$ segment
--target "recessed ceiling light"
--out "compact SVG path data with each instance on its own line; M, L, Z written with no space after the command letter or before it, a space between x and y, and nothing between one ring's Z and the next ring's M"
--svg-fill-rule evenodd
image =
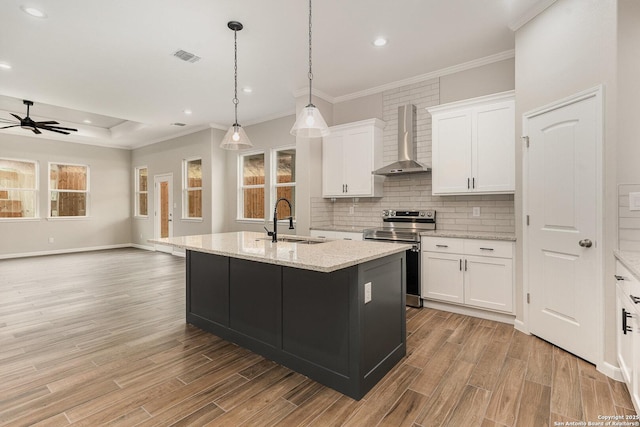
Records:
M83 122L87 124L91 124L92 122L91 120L87 119L83 120Z
M253 89L252 91L252 88L248 87L245 87L242 89L244 93L252 93Z
M191 115L192 113L193 112L189 109L185 109L184 111L183 109L183 113L186 115Z
M0 69L4 69L8 70L12 68L10 64L4 63L0 63Z
M23 11L31 16L38 18L46 18L47 16L44 12L39 9L32 7L23 5L21 8Z
M381 47L386 45L387 43L387 39L382 37L377 37L373 42L374 45L378 47Z

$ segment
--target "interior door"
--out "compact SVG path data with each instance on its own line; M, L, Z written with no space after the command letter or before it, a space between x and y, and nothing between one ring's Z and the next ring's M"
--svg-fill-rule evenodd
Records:
M523 186L525 193L525 213L528 217L529 225L525 225L525 266L529 297L529 330L534 334L592 363L597 363L601 340L601 255L598 241L601 217L598 212L601 169L599 165L601 149L601 96L599 89L590 93L545 109L537 113L525 115L524 129L529 138L529 147L525 149L525 172Z
M173 237L173 207L172 174L165 174L154 176L155 202L155 209L154 216L155 220L154 233L155 238L162 238ZM172 253L172 247L165 245L155 245L155 250Z

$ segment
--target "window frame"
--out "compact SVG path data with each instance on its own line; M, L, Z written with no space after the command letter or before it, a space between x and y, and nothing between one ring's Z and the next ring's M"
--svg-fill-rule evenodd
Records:
M292 183L277 183L277 155L279 151L295 150L297 159L297 154L296 145L289 145L285 146L277 147L271 149L271 154L270 163L271 163L269 180L270 184L270 206L273 206L277 200L277 188L286 187L293 187L294 195L295 193L297 181L293 181ZM296 216L297 210L295 209L296 199L294 196L294 200L292 203L292 207L294 212L293 221L296 222ZM270 209L269 216L270 221L273 221L273 211Z
M0 160L4 160L17 162L30 163L34 164L35 175L34 180L35 187L32 189L8 188L0 190L1 191L28 191L34 193L34 213L33 217L12 217L0 218L0 222L29 221L40 220L39 197L39 185L40 173L39 162L36 160L5 157L0 157Z
M145 164L140 166L134 167L135 178L134 181L134 198L135 196L134 205L134 217L137 218L146 219L150 216L148 215L149 207L149 168ZM139 196L142 194L146 194L147 200L147 215L140 215L140 207ZM145 191L140 190L140 174L139 172L144 169L148 170L147 171L147 190Z
M47 200L48 204L47 211L47 220L82 220L90 217L90 165L86 164L61 162L48 162L47 180L48 184ZM70 190L66 189L60 190L51 188L51 169L52 165L65 166L78 166L86 168L86 190ZM85 215L81 216L80 215L74 216L51 216L51 198L53 192L58 192L82 193L86 194L85 199Z
M198 222L203 220L203 216L197 217L193 217L189 216L189 212L188 205L189 202L188 197L189 191L198 190L203 194L203 189L202 185L204 181L201 176L201 187L188 187L188 163L199 159L201 167L201 175L203 171L203 158L198 156L196 157L191 157L183 159L182 164L182 220L189 221L196 221ZM201 205L200 210L202 213L203 209L202 198L200 200Z
M246 218L244 215L244 189L261 188L266 192L267 186L267 170L266 165L267 155L265 150L252 150L247 152L238 153L237 158L237 204L236 221L258 223L256 222L263 223L267 218ZM245 185L244 182L244 158L248 156L252 156L262 154L264 164L265 184ZM266 212L266 205L263 210Z

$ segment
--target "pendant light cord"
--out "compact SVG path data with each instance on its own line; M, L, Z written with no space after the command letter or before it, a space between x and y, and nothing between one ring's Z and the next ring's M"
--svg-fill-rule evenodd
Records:
M309 0L309 70L308 74L309 82L309 106L312 106L312 82L313 78L312 67L312 0Z
M238 126L237 112L237 108L239 101L237 94L237 30L234 30L234 96L233 100L235 112L235 117L234 126Z

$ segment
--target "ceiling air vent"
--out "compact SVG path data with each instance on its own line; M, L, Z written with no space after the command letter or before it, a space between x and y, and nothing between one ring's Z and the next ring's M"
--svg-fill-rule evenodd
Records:
M185 123L175 122L176 123L171 123L172 126L176 126L183 127L187 125Z
M186 62L194 63L201 59L200 57L194 54L183 50L179 50L175 52L172 55Z

